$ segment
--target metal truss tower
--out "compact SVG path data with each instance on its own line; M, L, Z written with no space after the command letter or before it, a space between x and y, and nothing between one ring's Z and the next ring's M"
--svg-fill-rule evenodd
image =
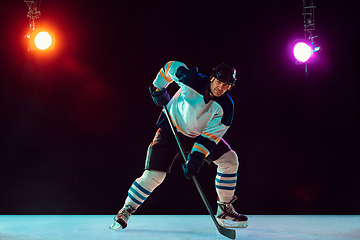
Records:
M24 2L28 5L29 9L28 12L27 17L29 17L29 21L30 31L32 31L36 30L35 21L35 19L39 18L41 14L40 12L40 8L41 0L40 1L39 5L37 1L38 0L24 0Z

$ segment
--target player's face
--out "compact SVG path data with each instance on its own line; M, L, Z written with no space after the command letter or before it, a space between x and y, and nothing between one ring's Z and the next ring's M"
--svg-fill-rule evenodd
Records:
M214 77L211 79L210 88L211 92L215 97L219 97L225 93L229 88L230 90L230 85L223 82L219 80Z

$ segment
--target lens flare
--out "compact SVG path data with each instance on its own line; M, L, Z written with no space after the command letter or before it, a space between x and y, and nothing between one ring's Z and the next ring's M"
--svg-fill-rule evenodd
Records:
M308 61L311 56L313 52L310 46L303 42L299 42L294 46L293 53L295 58L300 62L304 62Z

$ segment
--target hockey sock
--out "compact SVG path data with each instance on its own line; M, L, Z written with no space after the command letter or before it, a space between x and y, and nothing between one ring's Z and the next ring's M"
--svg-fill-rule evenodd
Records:
M238 159L236 153L232 150L231 150L221 156L218 160L213 162L218 166L217 170L217 174L215 180L215 187L219 198L219 202L227 203L231 201L233 197L236 188L237 182Z
M125 201L125 205L129 205L135 209L137 209L147 198L153 191L154 189L162 183L166 175L166 172L155 171L149 170L145 170L142 176L134 181L128 192L128 196Z

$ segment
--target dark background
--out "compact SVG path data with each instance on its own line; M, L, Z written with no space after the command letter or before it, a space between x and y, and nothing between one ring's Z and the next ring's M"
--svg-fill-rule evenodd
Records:
M237 69L238 83L231 93L235 106L234 123L224 137L238 154L241 163L236 194L241 198L234 205L239 212L247 214L360 214L359 65L359 3L315 1L316 41L323 48L305 74L304 65L295 65L289 45L295 39L303 36L302 1L127 1L43 0L40 7L41 15L36 21L37 27L45 26L53 30L56 37L56 49L50 54L38 54L27 51L27 43L24 37L29 28L28 7L22 0L2 2L1 12L0 117L0 214L115 214L122 205L131 184L142 173L147 147L157 129L155 123L161 109L154 105L148 93L148 87L164 63L170 60L182 61L189 67L197 66L201 73L208 75L217 64L225 62ZM193 183L182 176L179 159L164 182L138 210L137 214L208 214ZM215 165L202 167L198 178L214 210L217 203L214 187ZM170 92L174 92L177 86L170 86Z

